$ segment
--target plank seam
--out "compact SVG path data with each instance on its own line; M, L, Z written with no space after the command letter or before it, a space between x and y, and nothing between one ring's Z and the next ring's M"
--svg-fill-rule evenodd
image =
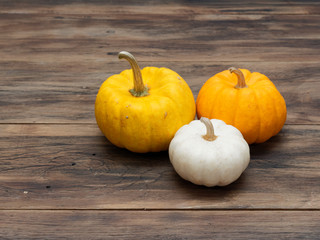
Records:
M122 211L126 212L127 211L152 211L156 212L167 211L232 211L236 212L247 211L257 212L262 211L268 211L272 212L276 211L291 212L309 212L311 211L320 212L320 208L301 209L297 208L290 209L280 208L260 208L252 209L240 208L242 209L234 208L220 208L215 209L215 208L210 209L202 208L204 209L198 208L184 208L180 209L170 208L129 208L125 209L117 208L93 209L89 208L90 209L76 209L72 208L62 209L50 209L43 208L39 209L0 209L0 211L84 211L82 212L89 211Z

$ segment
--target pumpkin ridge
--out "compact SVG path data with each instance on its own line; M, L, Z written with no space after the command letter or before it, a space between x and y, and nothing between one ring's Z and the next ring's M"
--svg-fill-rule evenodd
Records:
M123 144L123 147L129 150L134 149L138 149L142 146L147 142L153 143L153 139L150 138L152 134L150 134L151 130L151 124L140 123L145 119L151 119L149 112L142 109L151 109L150 103L155 100L149 101L144 101L143 107L136 103L129 100L123 102L121 109L126 109L126 106L133 104L131 108L135 108L136 110L136 113L129 111L131 110L124 111L120 111L120 123L126 121L130 120L130 116L128 120L128 115L133 115L134 118L138 112L138 116L136 119L137 128L133 125L124 124L125 127L121 127L120 134L119 133L120 140ZM146 140L145 138L139 140L138 135L141 135L142 130L144 135L149 136L149 139ZM150 151L150 149L153 149L153 144L152 144L144 151ZM128 138L132 138L133 139L127 142ZM140 111L137 111L138 108L140 108Z
M220 81L219 82L223 83L231 87L231 86L234 87L235 87L234 81L230 78L229 78L222 74L218 74L220 75L217 75L217 77Z
M262 113L261 115L261 109L260 104L256 91L252 91L255 97L255 101L256 100L259 113L259 128L257 132L257 136L255 140L252 142L256 142L259 138L261 134L261 127L262 123L261 118Z
M233 117L232 123L229 123L233 126L235 126L236 118L239 107L239 105L237 104L235 104L234 116ZM237 103L240 97L240 90L239 88L236 95L236 99L235 103Z
M176 105L176 103L174 99L172 98L170 97L172 96L163 96L162 94L161 99L169 99L167 100L171 103L168 105L172 106ZM181 111L175 111L176 113L178 112L179 118L178 120L177 118L175 123L177 123L177 121L180 121L178 125L182 126L183 112Z
M115 75L111 76L104 81L101 86L99 90L100 91L104 91L106 89L115 89L120 90L127 89L128 85L128 82L124 80L126 79L120 74Z
M152 126L152 124L147 124L147 126L144 126L144 129L147 133L149 139L150 145L148 151L154 151L154 149L156 146L155 147L154 142L156 142L153 136L152 132L156 130L152 128L158 126ZM148 106L149 104L150 109L159 109L159 101L148 101ZM144 117L151 119L153 119L154 118L153 113L153 111L151 111Z
M274 87L275 87L271 81L264 75L260 76L256 79L252 78L254 79L251 81L255 81L251 84L252 87L256 89L257 88L258 88L266 86L270 86L270 81L271 83Z
M254 82L250 84L252 85L250 86L253 86L257 84L265 84L260 82L265 81L266 81L268 80L263 77L259 77L259 78L251 80L252 81Z
M252 79L252 75L253 73L249 71L249 72L245 78L245 81L248 88L250 87Z
M273 87L267 88L270 93L272 90L272 94L269 94L269 97L270 95L273 103L273 105L275 116L276 122L276 126L273 131L272 134L272 136L275 136L278 132L280 127L279 120L280 119L278 110L276 106L276 102L277 102L275 97L274 93L273 93L275 89Z
M184 79L181 76L170 69L163 67L159 68L153 67L145 67L154 71L150 72L152 71L146 72L145 70L145 75L149 75L153 76L149 78L145 80L144 80L146 85L155 89L160 89L165 88L170 84L177 84L179 80L186 83Z
M196 109L197 117L200 119L203 115L203 101L207 100L206 99L205 97L203 100L203 96L210 95L213 95L209 93L211 92L211 88L209 84L212 81L208 81L203 85L207 87L201 88L199 92L196 100L196 104L198 107ZM215 102L211 100L210 102L212 103ZM209 117L207 114L205 117ZM200 102L200 106L198 105ZM211 107L211 104L210 105Z
M219 90L220 91L216 91L217 93L213 101L210 102L214 103L210 106L212 107L209 115L209 119L216 118L220 117L219 116L215 116L214 112L216 108L216 105L220 103L219 102L220 96L222 96L222 93L227 89L222 87ZM222 88L222 91L221 89Z
M159 92L163 91L166 92L166 88L167 90L169 84L176 85L176 83L174 82L169 82L165 83L161 86L156 87L152 86L150 88L148 84L149 90L153 89L152 90L154 95L158 95L158 91ZM160 93L159 96L161 95Z
M120 126L121 127L117 129L120 129L119 132L118 136L120 144L121 143L125 143L120 145L124 146L122 147L124 148L128 148L128 147L125 141L122 140L126 139L126 131L125 127L123 127L123 125L125 126L126 125L124 121L126 120L126 115L127 113L123 111L119 111L118 118L119 116L119 120L116 122L118 122ZM123 103L122 105L124 105Z
M275 128L275 130L273 132L272 136L275 136L279 131L280 128L281 130L281 125L279 123L280 115L278 110L276 106L276 102L277 102L275 97L272 95L273 102L275 114L277 122L277 128Z
M103 98L108 100L104 103L104 104L108 106L110 106L111 105L114 109L113 108L112 112L116 112L114 111L118 108L116 108L114 103L116 103L115 98L116 97L112 97L108 98ZM115 145L121 148L124 148L124 146L121 141L117 138L113 138L111 139L107 139ZM109 88L103 91L107 93L103 93L106 94L109 92ZM120 121L116 121L116 124L119 125L120 125ZM110 90L111 94L115 94L116 95L113 91L112 92L110 88ZM104 114L108 115L107 112L104 111ZM120 112L118 112L114 115L116 115L120 114ZM117 127L116 129L118 129ZM110 104L111 103L113 104ZM109 117L110 119L110 116Z

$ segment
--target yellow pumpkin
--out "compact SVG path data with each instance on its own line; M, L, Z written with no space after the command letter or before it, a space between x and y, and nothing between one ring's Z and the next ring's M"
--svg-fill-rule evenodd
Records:
M95 115L97 123L100 129L109 141L120 148L125 148L133 152L143 153L146 152L155 152L167 150L170 142L179 128L193 120L195 116L195 101L191 90L186 82L175 72L167 68L145 67L141 71L133 55L124 51L119 53L119 59L123 58L129 61L132 69L124 70L119 74L109 77L101 86L97 95L95 105Z
M287 114L285 100L272 82L263 74L256 72L251 73L248 69L242 69L231 68L215 75L208 80L201 88L196 101L197 111L198 118L205 117L212 119L218 119L222 120L227 124L232 125L240 130L248 144L255 143L261 143L266 141L279 132L285 123Z

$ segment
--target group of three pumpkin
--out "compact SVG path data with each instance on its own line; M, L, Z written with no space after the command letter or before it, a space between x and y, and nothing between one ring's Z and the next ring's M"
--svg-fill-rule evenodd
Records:
M211 77L202 87L195 103L193 95L187 83L175 72L167 68L146 67L141 70L132 54L124 51L119 53L119 58L123 58L129 61L131 68L108 78L101 86L96 98L95 109L96 120L100 129L110 142L119 147L135 152L155 152L169 149L170 160L177 173L183 178L196 184L208 186L225 186L238 179L250 162L250 153L248 144L264 142L279 132L285 123L286 117L286 105L284 99L274 85L265 75L243 69L230 68ZM200 120L194 120L195 112Z

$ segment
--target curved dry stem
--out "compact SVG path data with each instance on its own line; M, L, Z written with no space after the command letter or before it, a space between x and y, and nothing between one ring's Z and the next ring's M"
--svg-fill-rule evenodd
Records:
M200 121L205 124L207 131L206 135L201 136L206 140L209 141L214 141L217 137L214 133L214 128L212 123L208 118L202 117L201 116Z
M248 86L246 85L245 78L243 74L240 69L238 69L234 67L230 67L229 70L231 73L235 73L236 74L238 78L238 82L236 86L234 87L237 88L247 88Z
M130 53L126 51L120 51L118 55L119 59L125 59L130 63L133 73L134 84L134 88L129 90L129 91L132 95L137 97L144 96L148 95L148 88L145 86L144 85L140 69L138 64L134 56Z

